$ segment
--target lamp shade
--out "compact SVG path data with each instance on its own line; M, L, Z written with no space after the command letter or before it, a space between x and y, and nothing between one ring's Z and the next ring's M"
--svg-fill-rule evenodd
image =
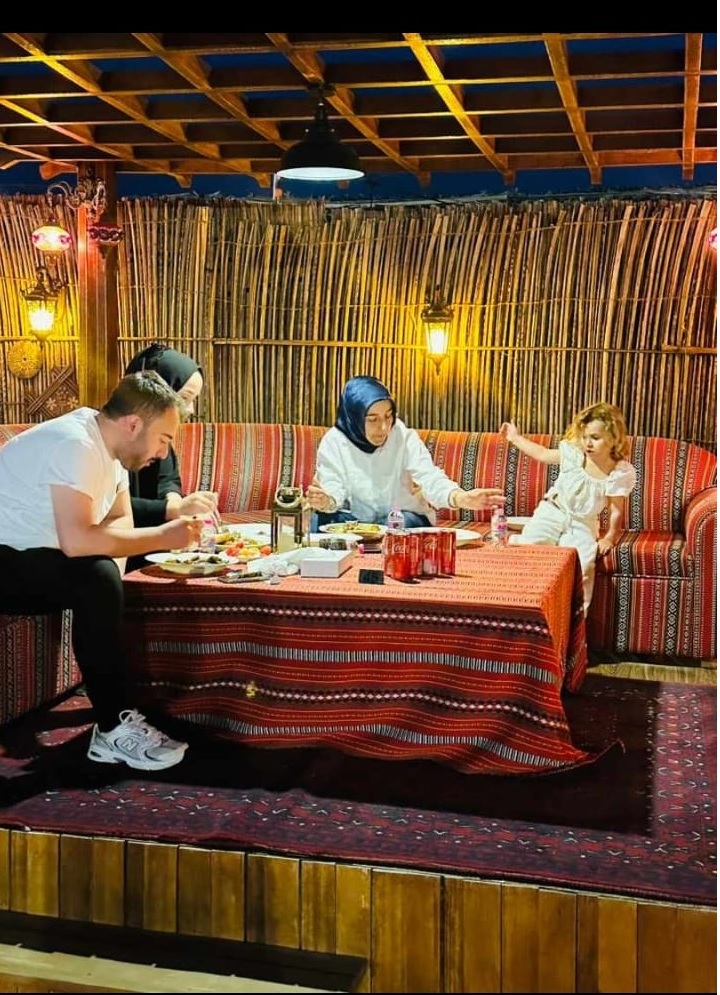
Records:
M360 166L357 154L352 147L341 143L328 121L325 101L321 98L318 103L315 118L302 140L287 150L283 155L277 177L282 178L317 181L333 181L350 180L362 177L365 173Z
M31 239L35 248L43 254L52 255L59 255L65 252L70 246L72 242L72 237L65 229L53 221L49 221L32 231Z

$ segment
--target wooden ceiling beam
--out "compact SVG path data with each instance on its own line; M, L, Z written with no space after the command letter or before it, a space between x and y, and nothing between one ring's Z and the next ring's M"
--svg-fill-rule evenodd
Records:
M700 74L702 55L702 34L697 34L686 35L685 62L685 90L682 157L682 175L684 181L693 181L695 170L695 157L700 86Z
M457 120L463 131L488 161L503 177L506 183L513 183L514 176L508 165L507 159L497 155L493 142L485 137L479 129L479 119L473 118L467 113L463 101L462 92L455 86L448 84L438 60L437 52L431 51L418 33L405 33L404 37L418 62L443 102Z
M584 114L578 103L576 85L570 74L566 44L558 34L549 33L543 36L556 84L571 127L581 151L593 185L600 185L602 181L602 172L585 124Z
M168 51L160 41L160 36L152 33L140 33L132 35L151 52L161 58L176 72L190 83L197 90L203 93L209 100L228 112L231 116L256 132L264 139L284 148L288 145L282 142L278 128L271 124L256 120L251 117L243 100L236 95L214 91L210 84L208 71L198 57L185 54L175 54Z
M217 152L212 145L207 144L195 146L186 140L184 125L174 122L154 122L148 118L143 104L134 96L116 97L105 93L101 87L102 74L91 64L78 61L71 63L63 63L43 51L36 38L27 34L13 33L5 33L7 37L37 57L42 57L47 67L72 82L87 93L91 94L119 109L128 117L142 123L171 141L186 145L191 149L209 158L217 158ZM96 144L97 148L112 157L123 158L127 157L127 152L122 153L111 146L105 147L92 142L79 131L71 137L76 137L79 144ZM62 131L61 127L46 119L42 122L51 129Z

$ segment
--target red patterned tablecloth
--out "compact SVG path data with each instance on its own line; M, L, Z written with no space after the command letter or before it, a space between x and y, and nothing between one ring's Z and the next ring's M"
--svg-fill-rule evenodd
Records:
M260 746L328 746L354 754L389 759L431 758L464 771L506 774L548 773L591 761L593 757L573 745L562 696L581 686L587 662L580 569L576 551L552 547L458 548L456 576L403 583L386 578L382 586L359 584L359 567L381 568L381 556L356 556L349 571L337 579L286 577L273 586L264 581L236 586L223 584L215 578L181 578L151 566L126 576L127 630L134 679L147 705L233 741Z

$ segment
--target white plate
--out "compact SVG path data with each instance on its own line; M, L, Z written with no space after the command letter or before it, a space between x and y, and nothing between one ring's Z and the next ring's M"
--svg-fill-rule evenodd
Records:
M161 553L148 554L146 558L149 562L160 566L163 570L173 573L188 576L206 576L221 572L239 562L236 558L230 557L223 553L214 554L199 552L186 552L176 553L165 552Z
M507 519L509 529L513 531L522 531L524 527L530 520L530 516L509 516Z

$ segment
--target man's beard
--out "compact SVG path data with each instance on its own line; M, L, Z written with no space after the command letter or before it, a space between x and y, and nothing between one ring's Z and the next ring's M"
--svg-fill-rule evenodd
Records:
M124 455L119 461L128 472L138 472L158 462L160 457L143 458L139 452L132 450Z

